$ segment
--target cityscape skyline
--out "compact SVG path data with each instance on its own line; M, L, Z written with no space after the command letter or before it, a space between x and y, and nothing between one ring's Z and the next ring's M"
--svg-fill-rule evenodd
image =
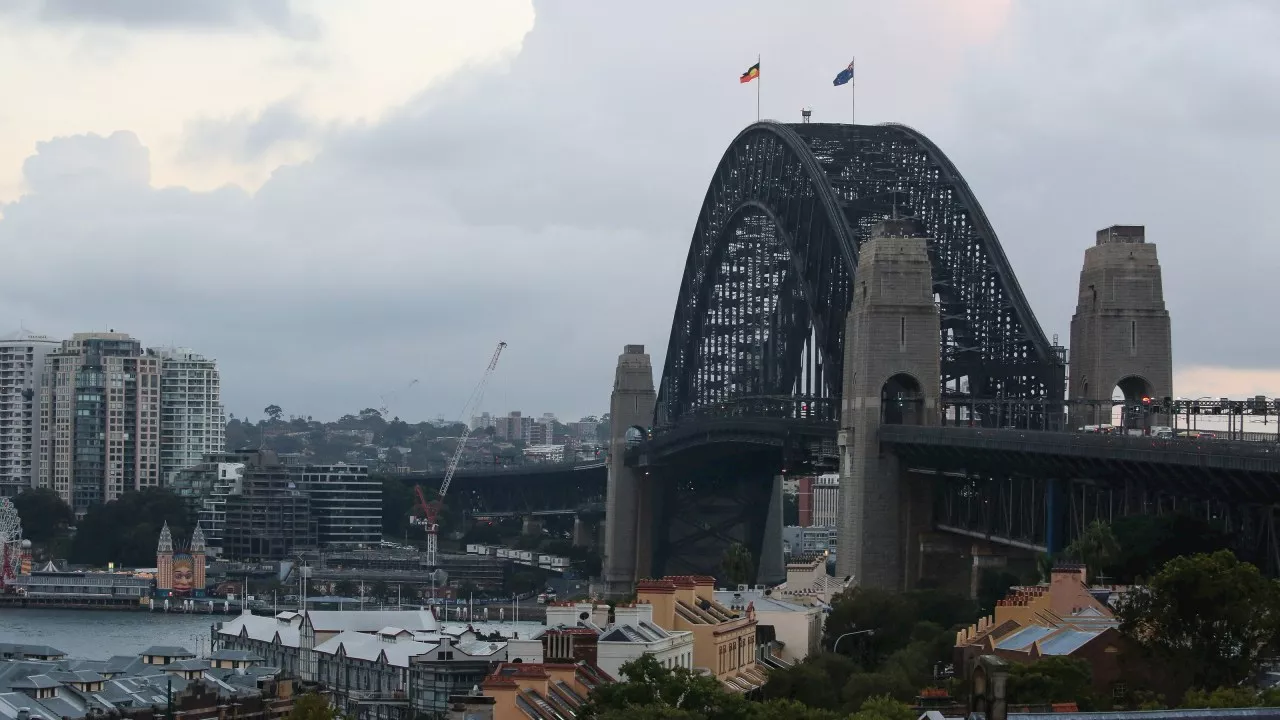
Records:
M336 417L421 377L394 413L407 418L451 417L461 406L495 340L511 346L489 389L487 410L549 409L570 418L601 412L617 347L643 342L660 366L697 201L728 137L755 119L755 89L738 85L741 70L760 55L763 116L799 121L801 107L813 107L813 122L848 122L849 94L830 87L830 75L857 52L859 122L906 121L941 143L974 187L1047 334L1066 338L1075 291L1071 272L1098 227L1142 222L1162 251L1180 396L1274 394L1279 339L1255 333L1243 316L1218 307L1266 305L1279 250L1262 240L1280 218L1263 196L1274 148L1251 141L1278 113L1265 102L1234 112L1276 68L1237 53L1242 32L1262 46L1280 25L1280 11L1265 3L1232 2L1214 12L1185 1L1162 4L1155 31L1151 6L1084 2L1065 8L996 2L910 2L887 7L838 2L813 7L823 24L764 2L687 8L677 3L565 12L550 4L492 0L448 19L392 2L361 25L331 6L298 6L271 24L238 15L170 19L161 24L65 9L57 19L7 8L0 24L15 39L2 52L32 69L12 90L15 108L0 147L0 237L12 264L27 269L0 292L7 316L47 335L125 325L136 337L181 341L220 359L228 408L241 418L273 403L301 416ZM148 291L82 295L72 280L105 271ZM433 45L402 31L407 16L423 27L465 27L458 39ZM353 94L345 112L315 87L360 87L391 75L395 82ZM102 90L166 88L128 103L106 103ZM237 62L194 69L198 57L235 57ZM1216 238L1231 238L1229 253L1204 250ZM1082 27L1099 35L1086 49L1076 41ZM643 57L647 72L616 82ZM1221 157L1256 159L1225 171ZM136 263L135 257L172 258L172 263ZM196 266L211 282L191 282ZM653 46L674 48L654 59Z

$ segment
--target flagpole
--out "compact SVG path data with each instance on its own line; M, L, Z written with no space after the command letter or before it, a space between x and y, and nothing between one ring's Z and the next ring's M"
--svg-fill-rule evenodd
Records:
M851 93L851 124L856 124L856 68L854 67L856 60L856 56L851 59L850 67L854 69L853 75L850 79Z
M760 66L761 57L758 53L757 66L757 75L756 79L757 85L757 122L759 122L761 117L760 106L761 89L762 79L762 74Z

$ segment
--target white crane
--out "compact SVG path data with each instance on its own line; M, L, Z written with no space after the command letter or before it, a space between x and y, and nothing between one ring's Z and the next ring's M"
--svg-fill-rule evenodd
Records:
M425 525L427 533L427 565L433 569L437 567L438 555L438 529L437 516L445 498L471 432L469 420L473 412L480 405L488 381L496 367L502 350L508 345L504 342L499 342L480 381L471 394L462 412L462 422L465 428L447 468L439 490L439 497L430 503L424 503L419 490L417 496L422 517L410 519L413 524Z

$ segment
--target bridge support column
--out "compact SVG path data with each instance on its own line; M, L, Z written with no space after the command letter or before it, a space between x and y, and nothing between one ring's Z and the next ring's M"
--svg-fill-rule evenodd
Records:
M1144 226L1114 226L1097 232L1096 244L1086 250L1080 278L1078 304L1071 322L1069 394L1073 427L1111 423L1113 390L1119 386L1129 407L1140 407L1143 396L1160 400L1173 395L1170 317L1163 299L1162 274L1154 244L1146 243ZM1166 416L1134 418L1147 426L1167 423Z
M610 406L611 420L611 436L609 441L604 574L607 594L612 597L622 597L632 594L637 576L637 562L639 554L649 557L653 552L648 542L640 548L640 528L650 528L652 521L646 510L652 504L642 502L641 493L653 491L643 487L645 469L627 467L625 460L629 432L635 441L641 439L638 435L647 432L652 422L656 400L650 356L645 351L643 345L626 345L618 360Z
M543 521L538 517L530 515L525 515L522 520L522 534L535 536L540 534L544 526Z
M906 530L917 521L903 522L903 481L896 455L882 452L877 433L881 424L938 424L940 388L939 315L934 299L928 244L915 221L890 219L877 226L861 249L850 312L846 322L844 371L839 439L841 459L838 576L852 576L857 585L901 590L907 584Z
M760 555L757 567L757 583L770 585L786 581L786 569L782 547L783 535L783 487L781 474L773 477L769 505L763 529L763 540L760 547Z

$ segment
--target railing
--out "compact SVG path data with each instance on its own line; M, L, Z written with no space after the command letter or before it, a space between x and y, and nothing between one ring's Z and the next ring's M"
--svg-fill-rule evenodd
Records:
M683 415L677 422L682 423L692 420L737 418L742 417L776 419L791 419L818 422L834 422L838 420L838 407L835 399L829 397L773 395L743 396L698 407Z

